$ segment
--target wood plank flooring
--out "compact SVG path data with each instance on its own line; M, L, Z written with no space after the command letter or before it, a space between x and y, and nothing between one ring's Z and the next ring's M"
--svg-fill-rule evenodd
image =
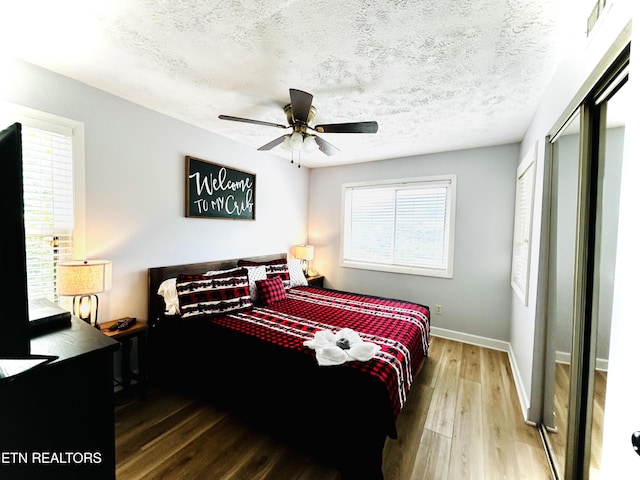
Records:
M565 363L556 363L555 373L554 409L556 421L556 431L547 433L555 457L559 471L564 475L567 435L569 390L570 392L570 365ZM603 422L604 418L607 375L606 371L596 370L594 374L594 396L593 401L590 470L589 479L596 480L600 478L600 463L602 448Z
M465 480L527 479L544 480L551 478L541 441L536 429L523 421L506 353L433 337L429 359L416 378L407 403L398 420L398 440L386 440L383 467L385 480ZM146 401L134 400L116 407L116 439L117 479L182 479L187 478L221 480L255 479L266 480L339 480L338 472L272 437L213 405L182 393L168 391L152 387Z

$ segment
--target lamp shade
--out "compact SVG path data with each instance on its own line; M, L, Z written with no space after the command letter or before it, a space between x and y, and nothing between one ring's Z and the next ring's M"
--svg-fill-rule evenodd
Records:
M294 251L294 255L297 259L308 260L312 260L314 256L314 247L311 245L297 245Z
M58 264L58 268L57 291L59 295L66 296L91 295L110 289L112 284L112 262L105 260L86 260L84 261L74 261L62 262Z

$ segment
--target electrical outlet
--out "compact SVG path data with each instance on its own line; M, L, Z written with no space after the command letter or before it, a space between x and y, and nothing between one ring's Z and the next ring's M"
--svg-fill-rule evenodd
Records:
M435 307L435 314L442 314L442 305L436 304Z

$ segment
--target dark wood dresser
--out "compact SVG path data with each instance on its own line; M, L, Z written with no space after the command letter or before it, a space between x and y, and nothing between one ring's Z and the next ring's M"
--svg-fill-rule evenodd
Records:
M77 479L115 479L114 391L113 386L113 352L119 348L119 343L77 318L72 318L70 326L31 339L31 354L56 357L56 359L18 375L0 380L0 479L37 479L54 478Z

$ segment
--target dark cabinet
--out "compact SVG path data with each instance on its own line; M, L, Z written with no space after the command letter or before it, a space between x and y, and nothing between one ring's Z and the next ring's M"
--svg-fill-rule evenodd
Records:
M51 478L80 479L115 479L115 438L114 421L113 354L119 347L119 343L82 321L73 317L70 327L36 337L31 340L31 354L57 357L54 361L11 378L0 380L0 479L39 479Z

